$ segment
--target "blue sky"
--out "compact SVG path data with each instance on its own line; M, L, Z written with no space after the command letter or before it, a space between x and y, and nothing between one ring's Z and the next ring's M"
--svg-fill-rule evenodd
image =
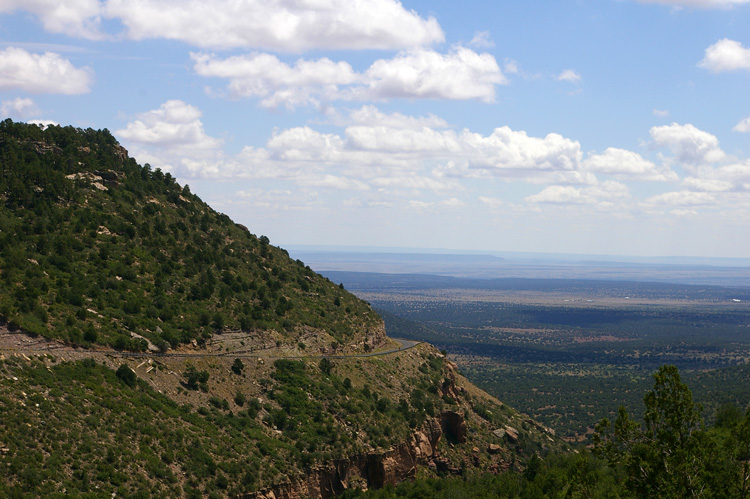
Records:
M0 102L2 118L109 129L139 162L168 170L214 207L279 245L336 245L650 256L750 257L750 0L663 0L479 2L324 0L193 1L149 0L0 0Z

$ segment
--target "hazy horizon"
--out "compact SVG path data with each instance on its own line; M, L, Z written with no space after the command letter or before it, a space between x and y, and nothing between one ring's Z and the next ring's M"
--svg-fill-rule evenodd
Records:
M626 255L604 254L563 253L531 251L503 251L472 249L371 246L341 245L343 246L329 245L277 244L291 252L310 253L339 253L362 254L395 255L421 255L490 256L503 259L525 261L531 260L556 261L583 263L589 260L599 262L647 264L651 263L681 265L743 266L750 266L750 257L711 257L680 255Z

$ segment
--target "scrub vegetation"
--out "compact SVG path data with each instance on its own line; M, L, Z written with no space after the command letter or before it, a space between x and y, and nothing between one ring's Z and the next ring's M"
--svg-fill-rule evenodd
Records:
M222 331L276 330L284 343L296 344L305 330L317 330L320 341L334 348L353 343L356 334L378 327L380 320L368 305L299 262L290 259L286 251L273 246L265 236L258 237L212 209L167 173L135 162L108 131L55 126L44 128L5 120L0 125L0 315L9 327L83 346L99 345L144 352L150 345L163 351L195 340L201 342Z

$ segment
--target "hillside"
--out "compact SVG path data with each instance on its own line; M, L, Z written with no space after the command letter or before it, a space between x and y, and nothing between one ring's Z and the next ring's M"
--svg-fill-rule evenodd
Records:
M553 432L477 389L458 373L455 366L431 345L399 343L386 337L382 320L367 304L270 244L211 208L166 173L137 164L107 131L25 125L5 120L0 128L0 421L0 496L26 497L78 495L89 497L325 497L355 488L376 488L412 477L477 474L523 468L528 457L564 446Z
M18 124L7 120L0 124L0 269L0 315L10 327L84 346L99 344L127 350L168 349L194 341L201 342L223 331L263 331L275 340L291 346L314 341L315 351L363 350L377 345L385 339L381 321L368 305L298 262L290 260L288 254L207 206L185 186L181 187L170 174L138 165L106 130L100 131Z

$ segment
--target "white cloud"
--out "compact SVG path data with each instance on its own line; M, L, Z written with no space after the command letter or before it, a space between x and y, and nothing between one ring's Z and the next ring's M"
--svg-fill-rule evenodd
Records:
M204 131L202 122L200 121L201 113L198 109L180 100L170 100L161 105L159 109L140 114L137 120L128 123L125 129L119 130L115 133L124 139L138 143L167 148L179 147L179 149L196 151L201 150L214 150L221 146L221 141L208 136Z
M375 61L365 74L368 88L362 92L367 99L413 98L446 99L464 100L469 99L480 99L490 103L495 100L495 85L507 83L494 57L487 53L480 54L463 47L458 47L446 55L430 50L421 50L398 54L395 58Z
M665 118L669 116L669 111L667 110L658 109L654 108L652 111L652 114L657 117L661 118Z
M673 123L670 125L651 127L650 134L655 145L669 148L677 157L683 166L692 167L708 164L724 160L726 155L719 147L718 139L713 135L698 129L691 124L681 125Z
M334 62L329 59L309 60L301 59L290 65L269 54L254 54L218 59L214 54L192 53L196 73L202 76L228 79L228 93L234 97L260 97L262 106L271 107L282 105L290 107L307 104L317 105L321 101L346 100L377 100L397 98L416 98L457 100L478 99L490 102L495 99L495 85L507 83L493 55L479 54L467 48L459 47L446 54L424 49L401 53L390 59L378 59L363 73L356 73L347 62Z
M353 126L347 128L345 132L350 146L356 149L365 150L375 150L383 152L394 152L427 153L433 152L445 154L451 152L458 153L462 148L454 131L450 130L439 131L426 127L418 130L412 129L403 129L381 126Z
M24 119L28 117L39 113L39 110L33 100L28 98L14 98L16 99L3 101L0 105L0 114L6 117L11 116L9 117Z
M711 192L724 192L731 191L734 185L730 182L725 180L688 177L683 182L684 185L694 191Z
M527 202L538 203L571 204L587 203L592 201L586 196L585 196L581 189L570 186L549 186L542 190L540 193L526 197Z
M711 192L736 192L747 191L750 186L750 161L736 161L717 167L704 167L699 169L694 176L687 177L683 182L685 186L694 191Z
M743 162L736 162L725 165L715 169L712 172L715 178L722 179L733 182L737 185L744 185L744 189L748 189L748 182L750 182L750 160L746 160Z
M583 169L597 173L609 174L621 177L626 177L640 180L657 181L674 181L678 179L677 175L672 171L667 168L659 168L652 162L647 160L638 154L627 150L611 147L606 149L604 153L600 154L592 154L582 164Z
M574 70L570 69L566 69L557 76L557 80L562 81L566 81L572 83L578 83L581 79L581 75Z
M43 129L45 129L50 126L59 126L59 123L51 120L37 119L33 119L35 120L28 120L28 122L26 123L32 124L36 124L42 128Z
M370 182L373 186L381 188L428 190L436 192L461 190L461 186L453 180L442 180L419 175L399 175L396 171L395 176L387 177L379 177L373 178Z
M690 206L695 206L712 205L716 203L716 199L714 195L706 192L696 192L684 190L680 191L669 192L650 197L644 203L649 206L677 206L681 207Z
M344 142L338 135L321 133L309 127L297 127L285 130L278 133L274 133L267 143L267 147L274 159L313 162L321 161L326 162L334 162L341 157Z
M115 132L129 150L131 156L143 164L147 163L178 176L188 177L221 178L225 176L223 161L222 141L208 135L202 126L200 110L180 100L168 100L157 109L140 114L124 128Z
M490 48L495 46L495 43L493 42L489 31L480 31L476 33L468 45L479 48Z
M190 54L194 61L194 70L201 76L229 79L228 89L231 96L238 97L262 97L261 105L268 107L274 107L283 104L289 107L307 104L316 104L319 99L333 100L337 97L340 85L347 85L357 82L360 78L346 62L334 62L327 58L311 61L300 59L292 67L271 54L259 54L231 57L221 60L206 54Z
M716 73L741 69L750 69L750 49L742 46L739 42L725 38L708 47L705 51L705 57L699 64L700 67Z
M38 17L47 31L53 33L60 33L72 36L90 39L100 39L104 36L100 32L99 27L103 5L97 0L0 0L0 13L12 12L18 10L22 10L32 13Z
M392 128L419 130L426 127L433 128L447 128L449 124L443 119L431 114L427 116L421 117L410 116L397 112L389 114L384 113L374 105L365 105L358 109L354 110L349 113L349 120L348 124L364 126L380 126Z
M210 2L195 0L166 2L159 0L107 0L107 16L119 19L127 29L127 36L133 39L165 38L179 40L194 46L213 49L252 48L277 51L298 52L320 49L358 50L363 49L398 49L429 45L444 41L444 35L435 18L424 19L412 10L407 10L397 0L289 0L282 2L271 0L257 0L240 2L231 0L217 0Z
M626 180L679 182L677 175L666 166L658 166L635 152L609 147L601 153L582 154L579 142L552 133L540 138L506 127L499 127L488 135L452 128L442 119L433 115L415 116L384 112L370 105L335 115L337 129L318 129L311 125L277 130L259 147L247 146L238 154L229 156L223 152L221 141L208 135L202 126L200 110L181 101L167 101L159 108L139 115L117 134L141 149L135 156L172 172L177 178L244 179L271 182L273 187L293 183L303 189L322 189L366 193L363 203L383 203L392 207L414 200L423 208L462 206L456 192L468 192L489 208L517 206L518 193L505 200L495 198L484 189L474 190L489 179L540 184L542 190L525 198L531 209L543 210L544 205L579 206L628 214L634 206ZM716 138L687 124L652 128L654 144L672 149L677 157L683 157L702 165L682 184L685 191L655 196L640 204L644 208L658 210L708 205L714 200L713 193L739 193L750 180L750 161L717 166L700 163L720 152ZM448 199L437 201L424 193L432 193ZM619 180L598 179L602 174Z
M86 39L100 39L114 36L103 33L103 20L118 20L126 30L120 36L136 40L153 39L167 39L178 40L193 46L212 49L252 48L288 52L299 52L321 49L357 50L366 49L400 50L444 42L444 33L434 17L424 18L412 10L406 10L398 0L288 0L281 2L274 0L216 0L209 2L198 0L173 1L151 0L0 0L0 13L24 10L38 17L47 31Z
M484 170L489 174L504 175L514 170L520 171L537 170L573 170L577 168L582 156L579 143L554 133L549 134L543 138L531 137L524 131L515 131L505 126L495 129L491 135L485 136L465 130L460 135L463 152L462 156L469 160L472 168Z
M609 181L596 185L578 188L570 186L565 186L553 185L545 188L540 192L525 198L528 202L537 204L541 203L548 204L575 205L580 204L598 205L601 207L608 207L612 205L611 199L624 199L630 196L628 187L621 183L612 181Z
M264 210L266 214L276 214L282 212L301 212L308 211L317 205L320 205L318 195L313 192L300 192L300 190L276 189L248 189L246 190L235 191L235 195L238 200L233 202L242 206L249 206L253 208ZM228 201L232 203L233 199Z
M93 81L93 72L87 67L77 68L68 60L55 53L49 52L41 54L34 54L22 49L14 47L9 47L0 52L0 90L21 90L32 93L48 93L72 95L85 93L89 92Z
M366 184L360 181L353 180L340 176L326 174L321 177L313 178L305 183L310 186L329 188L341 190L360 190L362 191L370 189Z
M503 69L504 73L511 74L515 74L519 73L520 70L519 70L517 61L516 61L512 59L506 59L504 62Z
M368 186L374 189L405 190L456 191L462 189L459 179L490 177L527 180L539 183L569 183L588 186L597 182L592 173L581 170L580 145L555 133L542 138L528 136L525 132L503 127L486 136L465 130L459 133L447 127L446 121L434 116L412 117L397 113L387 114L370 105L350 112L350 123L339 133L323 133L309 126L288 128L274 132L263 147L245 147L240 154L230 157L223 154L221 141L207 135L200 120L200 110L181 101L173 100L165 103L158 109L143 113L116 134L135 146L134 156L166 169L171 168L178 177L284 179L323 187L361 189Z
M733 131L750 133L750 117L749 117L740 121L733 129Z

